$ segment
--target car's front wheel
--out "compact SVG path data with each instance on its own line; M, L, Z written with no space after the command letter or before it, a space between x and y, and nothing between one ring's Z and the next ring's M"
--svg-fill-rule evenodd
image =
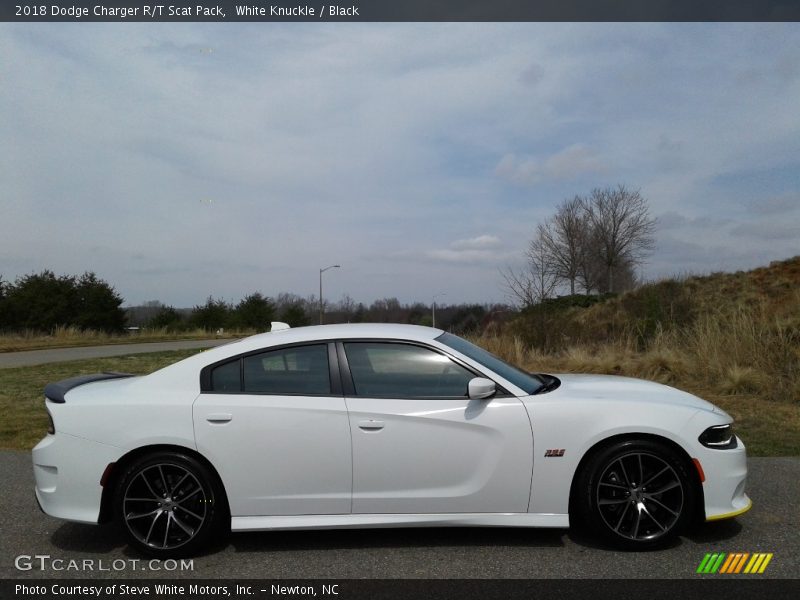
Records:
M591 457L579 475L576 500L579 516L607 541L616 546L631 549L645 549L664 545L678 534L687 522L694 510L696 494L686 462L675 450L663 443L647 440L625 440L606 447Z
M221 501L222 497L215 475L204 465L194 457L176 452L159 452L145 456L128 466L120 478L116 493L116 511L131 544L149 555L166 558L192 555L207 545L213 533L219 530L225 511Z

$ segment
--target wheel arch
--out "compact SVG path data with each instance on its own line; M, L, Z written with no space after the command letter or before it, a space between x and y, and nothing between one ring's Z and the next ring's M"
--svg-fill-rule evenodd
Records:
M188 455L202 463L213 474L222 493L223 507L226 514L231 515L226 491L222 479L214 466L207 458L197 451L185 446L170 444L153 444L136 448L126 453L115 462L111 464L104 475L103 488L98 523L107 523L113 521L114 495L119 479L129 465L147 455L159 452L173 452Z
M695 514L691 517L698 522L705 520L705 506L702 482L692 458L680 444L664 436L650 433L629 432L611 436L598 441L583 454L574 472L570 486L568 509L571 522L576 513L576 484L590 459L599 452L612 445L625 441L637 441L644 440L663 444L674 450L683 461L691 478L691 483L696 494L697 500L695 508Z

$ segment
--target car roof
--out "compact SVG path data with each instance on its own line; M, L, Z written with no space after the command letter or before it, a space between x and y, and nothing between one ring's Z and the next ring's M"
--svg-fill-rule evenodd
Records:
M370 338L403 339L421 341L429 341L441 335L443 331L439 329L416 325L385 323L349 323L347 324L317 325L286 329L273 332L258 334L239 340L236 344L259 347L308 341L348 338Z
M339 339L394 339L424 342L432 340L445 332L435 328L414 325L383 323L356 323L309 326L280 330L273 332L258 334L209 349L166 367L147 376L148 381L173 381L178 382L186 378L194 379L200 368L236 355L288 344Z

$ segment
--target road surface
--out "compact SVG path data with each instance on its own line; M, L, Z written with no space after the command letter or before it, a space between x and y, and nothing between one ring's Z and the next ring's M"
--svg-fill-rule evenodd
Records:
M737 519L706 524L667 549L649 552L620 552L597 545L593 540L565 530L446 528L239 533L219 542L209 554L194 558L192 571L147 570L147 560L127 548L123 537L114 527L70 524L44 515L37 507L33 493L33 479L29 452L0 451L0 472L4 475L0 493L0 578L201 578L584 578L700 578L717 576L696 574L697 567L707 552L770 552L775 554L765 573L754 577L797 578L800 564L800 509L800 458L751 458L748 488L755 508ZM94 561L92 565L124 565L120 571L55 571L51 568L18 571L14 562L18 555L48 555L53 559Z
M0 353L0 368L6 368L30 366L58 362L145 353L159 352L188 349L206 348L220 345L233 341L232 339L211 339L207 340L184 340L180 341L109 345L48 349L5 353Z

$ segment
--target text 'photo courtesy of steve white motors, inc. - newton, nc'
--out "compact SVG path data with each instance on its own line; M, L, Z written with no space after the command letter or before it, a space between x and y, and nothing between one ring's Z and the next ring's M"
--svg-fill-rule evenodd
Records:
M257 586L236 584L228 585L206 584L122 584L110 583L106 584L52 583L46 585L17 583L14 587L16 596L37 596L49 594L57 596L109 598L116 596L138 598L152 596L167 596L214 597L247 596L261 594L308 597L323 596L337 596L340 592L340 584L335 583L305 584L294 584L290 585L274 584Z
M15 15L19 17L55 17L79 19L91 16L123 19L128 18L147 18L158 19L166 17L179 18L227 18L228 12L218 5L206 5L180 6L172 5L110 6L99 4L92 6L83 6L50 4L20 5L15 6ZM235 4L233 8L237 17L307 18L344 17L360 17L358 6L323 5L315 6L303 5L287 6Z

